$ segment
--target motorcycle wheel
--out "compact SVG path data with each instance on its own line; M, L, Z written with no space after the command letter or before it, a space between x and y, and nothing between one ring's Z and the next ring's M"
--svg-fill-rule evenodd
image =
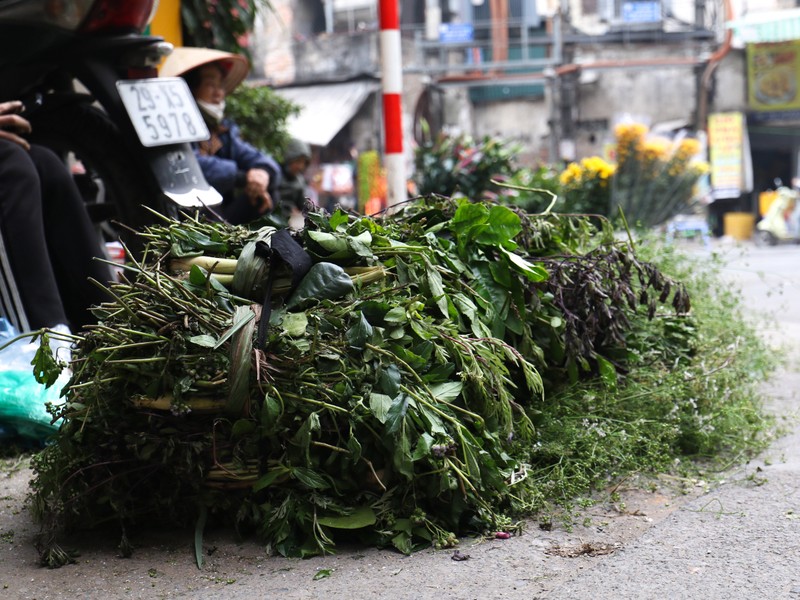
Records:
M31 141L48 147L58 153L71 165L82 165L86 174L75 174L76 182L84 195L91 218L99 227L107 241L121 240L134 255L140 255L145 242L134 232L155 221L153 214L144 208L143 204L163 214L167 214L170 208L148 173L142 171L141 162L132 155L117 127L102 110L85 103L66 105L37 115L32 120L33 133Z
M768 231L764 230L757 230L754 241L757 246L776 246L778 241L775 235Z

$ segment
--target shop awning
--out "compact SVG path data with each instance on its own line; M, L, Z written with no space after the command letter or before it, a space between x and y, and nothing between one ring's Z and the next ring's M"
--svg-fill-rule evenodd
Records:
M301 106L301 112L287 120L287 129L292 136L313 145L326 146L330 141L353 117L371 93L379 89L379 84L373 80L297 87L278 88L274 90L280 96Z
M744 43L760 43L779 42L800 39L800 9L785 9L783 10L776 10L755 12L727 22L726 27L734 30L734 34Z

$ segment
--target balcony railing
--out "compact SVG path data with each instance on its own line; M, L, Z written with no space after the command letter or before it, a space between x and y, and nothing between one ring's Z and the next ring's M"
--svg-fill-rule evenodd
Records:
M511 19L504 21L477 21L473 23L445 23L434 30L426 25L401 27L403 43L413 45L413 52L404 53L406 57L411 56L411 61L404 65L404 72L436 75L474 73L488 74L499 71L520 73L538 71L557 64L561 61L562 49L560 27L553 27L553 33L549 34L542 28L532 28L521 19Z

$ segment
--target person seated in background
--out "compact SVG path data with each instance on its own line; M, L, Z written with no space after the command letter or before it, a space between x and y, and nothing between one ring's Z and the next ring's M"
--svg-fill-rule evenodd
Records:
M14 279L31 329L49 328L64 332L75 331L96 320L88 309L108 299L104 290L90 282L90 277L106 285L114 278L109 264L94 259L104 257L98 234L90 220L82 197L70 173L59 157L47 148L31 144L24 138L31 130L30 123L19 114L24 105L18 101L0 103L0 232Z
M283 215L292 227L298 229L302 227L304 219L303 213L307 194L305 172L311 162L311 152L308 144L298 139L292 138L288 144L281 164L282 174L282 180L279 191L280 191L281 207Z
M245 224L273 211L278 205L282 170L274 158L252 146L241 138L238 126L224 115L226 95L231 93L245 78L249 67L246 59L242 56L213 49L178 47L168 56L160 70L160 76L184 77L211 132L210 140L194 144L200 167L206 179L223 197L221 214L230 224Z

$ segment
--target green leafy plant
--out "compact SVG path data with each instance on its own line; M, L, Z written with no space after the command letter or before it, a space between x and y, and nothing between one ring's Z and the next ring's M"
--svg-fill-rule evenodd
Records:
M452 547L463 533L519 529L519 519L565 504L594 486L632 470L665 469L674 458L753 449L763 426L751 385L762 373L754 338L738 332L747 326L736 320L736 333L719 329L736 304L718 303L715 314L689 308L685 286L615 238L607 221L550 214L527 215L497 203L431 197L404 205L391 219L310 213L299 241L315 266L293 292L285 273L275 273L265 346L255 348L255 279L245 288L236 287L237 271L251 260L245 249L275 233L189 219L149 228L146 258L128 268L128 278L110 287L113 300L96 309L101 322L77 341L65 405L53 411L65 421L53 443L36 457L31 508L45 529L41 553L48 565L70 556L56 551L59 533L115 520L125 527L163 521L193 526L198 549L206 519L255 532L271 552L303 556L330 551L343 538L410 552L423 546ZM722 398L719 386L739 387ZM724 345L734 334L740 346Z
M611 181L611 203L607 215L614 217L619 209L623 211L629 223L649 227L662 223L679 212L689 209L695 194L695 187L701 176L709 170L707 164L695 159L701 147L699 141L692 138L685 138L676 142L656 137L648 137L646 126L636 123L619 124L615 130L616 142L615 149L616 171Z
M540 166L536 168L520 168L513 173L506 183L508 187L504 189L504 194L500 196L499 200L507 202L516 206L528 213L538 213L546 209L552 200L552 194L558 196L561 192L561 185L559 181L559 172L551 166ZM562 203L558 203L555 208L559 212L563 212Z
M230 117L240 128L243 139L280 160L290 139L286 124L289 117L299 114L301 107L284 99L268 87L241 85L228 96L226 102L226 116Z
M452 197L456 192L474 200L494 198L503 193L503 189L491 180L503 181L512 176L518 168L514 163L514 157L520 151L517 146L504 143L488 136L477 141L469 135L451 136L443 134L429 143L419 146L415 151L415 182L420 195L438 194Z
M253 29L258 11L263 8L271 8L270 0L181 0L181 18L183 29L183 38L186 45L215 48L249 56L248 37Z
M559 210L572 213L595 214L612 217L608 212L611 205L611 194L612 182L616 167L598 156L592 156L569 164L559 177L564 201Z

